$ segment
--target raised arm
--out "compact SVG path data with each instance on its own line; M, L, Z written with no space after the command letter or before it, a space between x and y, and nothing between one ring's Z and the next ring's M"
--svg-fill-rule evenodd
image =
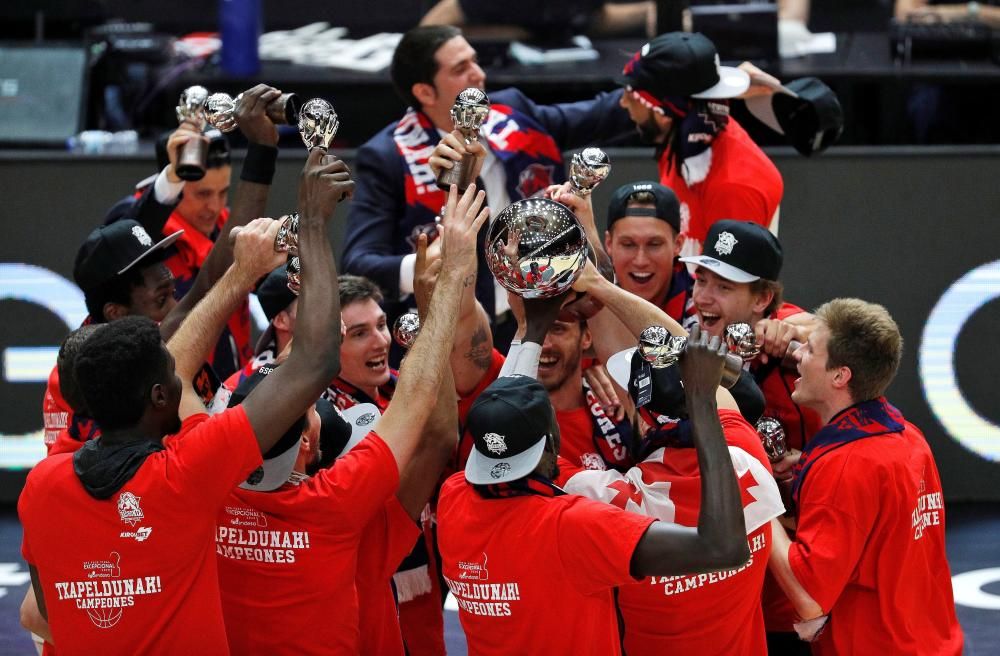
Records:
M258 85L244 93L236 114L239 127L249 141L247 153L241 172L241 177L231 207L230 217L223 228L208 256L200 269L190 290L180 301L161 324L161 334L168 340L177 329L184 318L222 276L233 262L233 246L230 240L230 234L234 228L243 226L264 214L276 163L278 135L276 128L265 113L266 104L280 96L280 91L266 85Z
M204 411L204 407L192 387L192 382L221 333L228 319L253 288L259 279L284 260L284 255L274 252L273 245L280 223L268 218L257 219L234 234L236 259L234 263L203 299L187 316L184 321L167 343L167 347L175 359L176 372L182 382L181 416L185 417Z
M449 193L445 220L442 225L442 264L429 305L426 321L421 326L420 334L403 362L393 399L375 429L392 450L401 471L407 468L432 409L436 404L445 369L449 366L448 357L453 347L455 332L454 309L458 304L464 288L474 286L476 274L476 245L478 230L488 216L488 208L481 209L486 195L477 191L472 184L460 200L454 186Z
M339 371L339 351L341 336L338 279L331 246L327 235L326 224L343 194L353 192L353 185L347 165L341 160L328 155L320 148L310 153L300 179L298 207L299 211L299 228L298 247L302 273L295 331L295 345L287 360L253 390L242 404L252 425L262 452L266 452L281 436L316 400Z
M737 481L720 422L715 397L721 375L726 346L715 337L710 340L695 327L681 360L682 372L688 414L691 422L701 479L701 506L696 529L660 522L653 523L639 542L632 556L631 571L634 576L664 576L739 567L749 559L743 510Z

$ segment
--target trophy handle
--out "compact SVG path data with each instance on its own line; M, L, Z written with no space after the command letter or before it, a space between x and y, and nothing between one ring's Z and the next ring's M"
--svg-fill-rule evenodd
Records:
M443 191L448 191L451 185L457 185L459 193L463 193L475 180L473 175L476 156L470 153L466 153L462 157L451 169L443 169L437 179L437 184Z
M738 380L743 369L743 360L735 354L728 353L725 358L724 367L721 380L721 385L727 389L732 388Z
M186 181L196 181L204 178L207 159L208 141L204 137L191 140L180 146L178 153L178 161L174 171L178 177Z
M299 96L293 93L287 93L282 95L267 105L265 112L269 119L276 125L297 125L299 112L301 104Z

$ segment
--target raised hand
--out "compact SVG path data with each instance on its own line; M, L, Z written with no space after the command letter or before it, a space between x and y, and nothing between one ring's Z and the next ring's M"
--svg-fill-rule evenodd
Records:
M457 162L461 161L463 154L472 154L476 156L473 179L477 178L481 171L486 154L484 146L477 141L472 143L466 143L462 133L456 130L445 135L433 151L429 159L429 164L436 179L443 169L452 169Z
M485 192L476 190L476 185L472 184L459 198L458 189L453 185L450 189L441 228L442 240L442 256L447 270L471 276L470 284L474 284L477 264L476 255L479 229L489 217L489 208L484 206Z
M351 178L348 166L336 156L327 154L323 149L317 148L310 152L300 177L298 204L300 219L313 218L330 219L339 201L353 194L355 184Z
M241 131L250 142L273 146L277 145L279 136L277 129L266 113L266 105L282 95L279 90L264 84L259 84L243 93L235 113L236 120Z
M230 234L230 239L234 240L234 266L250 280L255 281L266 275L286 260L286 254L282 252L275 252L274 243L281 222L270 218L257 218L245 226L235 227Z
M195 123L190 120L185 120L179 126L171 135L168 139L167 144L167 149L169 164L167 171L168 180L173 183L179 183L184 181L177 176L175 171L180 149L183 145L193 140L207 140Z
M416 256L414 272L414 293L418 311L422 316L426 316L433 290L442 267L442 259L439 252L432 254L428 244L428 238L426 234L420 234L417 240L416 249Z
M717 336L709 337L707 333L702 332L699 326L695 324L692 328L685 348L680 359L683 386L689 399L695 396L714 398L721 379L726 355L728 351L726 343Z

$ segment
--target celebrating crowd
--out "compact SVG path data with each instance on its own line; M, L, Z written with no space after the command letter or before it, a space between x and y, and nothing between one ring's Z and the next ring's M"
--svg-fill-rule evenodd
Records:
M671 33L656 37L624 64L620 90L578 103L541 106L514 88L491 92L477 140L457 131L451 111L463 89L486 89L486 75L458 28L427 25L404 34L392 61L392 82L410 108L360 149L353 170L323 147L311 148L301 172L295 223L263 217L278 157L278 132L267 109L281 92L261 83L243 93L233 117L249 144L229 207L231 164L226 138L187 119L158 146L159 171L114 207L79 248L73 271L90 316L64 340L43 403L49 454L30 474L18 505L32 582L20 615L46 654L343 654L433 656L445 654L443 605L452 595L471 654L860 654L961 654L962 648L944 543L944 505L935 461L923 436L883 395L897 372L903 347L899 329L884 307L853 298L832 299L810 312L783 299L778 221L783 187L779 172L728 111L744 99L809 153L836 138L822 116L806 134L777 114L785 86L752 66L720 67L713 43L699 34ZM507 207L533 198L570 210L592 256L554 292L554 269L526 268L518 291L498 280L486 235ZM658 178L622 184L603 209L567 180L563 151L610 143L634 132L656 148ZM349 205L343 263L335 263L326 225L341 202ZM195 143L207 151L203 178L180 176L182 153ZM248 296L255 293L270 324L254 345L250 341ZM458 166L471 166L469 187L438 187L439 176ZM394 345L389 326L411 308L419 315L419 332L412 320ZM527 260L532 235L520 234L506 246ZM749 331L737 356L731 329L741 323ZM673 344L676 365L654 357ZM521 227L544 227L544 212Z

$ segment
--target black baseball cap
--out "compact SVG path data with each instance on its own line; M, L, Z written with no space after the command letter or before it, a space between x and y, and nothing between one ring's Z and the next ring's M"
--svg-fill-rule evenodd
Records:
M262 309L268 321L271 322L282 311L288 308L297 297L289 288L285 264L281 264L262 279L255 292Z
M656 37L641 48L625 66L619 81L636 91L655 106L665 97L674 96L707 99L726 99L741 95L749 88L750 80L747 73L737 68L720 65L717 51L713 43L701 33L670 32Z
M825 83L814 77L805 77L793 81L771 96L758 96L747 100L747 106L753 115L780 134L785 135L800 154L807 156L822 152L836 141L842 133L844 124L844 114L836 94Z
M630 216L641 216L661 219L673 227L676 232L680 232L680 207L678 199L672 190L658 182L650 181L640 181L625 184L616 189L608 206L607 223L609 229L617 220ZM641 207L628 207L629 200L632 195L640 192L649 192L654 198L655 208Z
M495 484L520 479L533 472L541 459L547 439L551 434L554 417L548 394L543 386L535 379L525 376L509 376L499 378L482 392L470 408L466 424L473 438L473 447L465 468L466 481L473 484Z
M122 275L138 265L146 265L161 261L165 256L164 249L172 245L185 232L181 229L156 243L141 225L134 220L124 219L98 228L91 232L77 253L73 274L75 282L85 293L95 290L117 276Z
M702 255L679 258L681 262L692 263L705 268L728 280L738 283L747 283L762 279L774 281L778 280L783 260L783 251L779 241L771 232L762 226L753 222L725 219L716 222L712 225L705 240Z

